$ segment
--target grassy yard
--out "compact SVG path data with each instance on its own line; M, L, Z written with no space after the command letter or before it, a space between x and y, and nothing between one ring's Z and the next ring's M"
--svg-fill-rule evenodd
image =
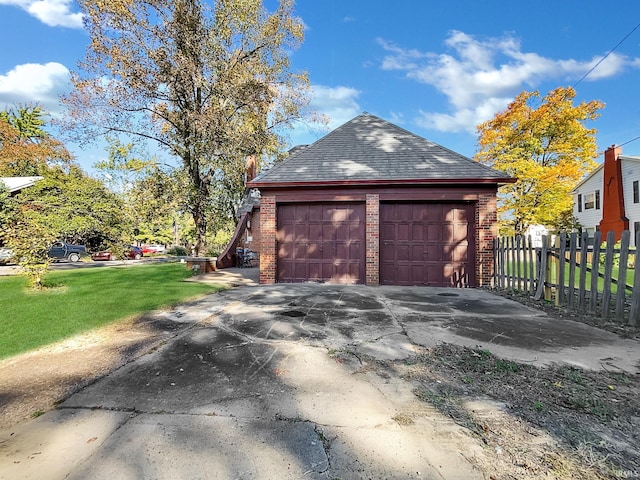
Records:
M151 310L174 305L194 297L221 290L221 286L182 281L193 274L182 264L160 264L126 268L112 267L52 272L45 279L46 289L40 292L29 290L24 276L0 277L0 359L5 358L49 344L85 331Z
M508 262L505 266L505 274L516 276L518 272L516 262ZM551 267L551 277L546 280L557 285L558 279L558 270L556 264ZM629 267L626 272L626 285L633 285L635 270ZM567 260L564 270L564 286L569 287L570 267ZM529 277L529 264L525 265L522 261L520 264L520 274L522 278ZM579 288L581 273L577 265L574 270L575 274L575 288ZM591 272L587 271L585 274L585 289L591 290ZM597 283L597 290L601 293L604 289L604 278L599 277ZM618 280L619 268L615 265L612 269L612 279ZM617 293L617 285L612 282L611 289L612 294ZM600 273L604 273L604 267L600 265Z

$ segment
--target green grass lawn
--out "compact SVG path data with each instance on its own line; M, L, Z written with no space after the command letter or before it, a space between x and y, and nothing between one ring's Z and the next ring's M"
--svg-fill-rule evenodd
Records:
M516 276L518 272L516 263L510 262L505 265L505 274ZM626 272L626 285L633 285L635 272L633 268L628 268ZM551 269L551 277L547 281L556 284L558 280L557 268L554 264ZM570 268L567 260L565 266L564 283L567 288L569 286ZM529 273L529 263L525 266L521 261L520 272L521 278L528 277ZM575 288L579 288L581 274L579 266L575 266ZM585 289L591 290L591 272L587 271L585 274ZM597 288L598 292L602 293L604 289L604 278L598 277ZM616 265L612 269L612 278L618 280L619 269ZM612 294L617 293L617 285L612 282L611 289ZM601 264L599 272L604 273L604 268Z
M152 310L173 305L201 295L221 290L222 286L182 281L193 274L181 263L128 267L111 267L51 272L45 279L46 290L34 291L28 288L26 278L18 276L0 278L0 359L5 358L43 346L91 329Z

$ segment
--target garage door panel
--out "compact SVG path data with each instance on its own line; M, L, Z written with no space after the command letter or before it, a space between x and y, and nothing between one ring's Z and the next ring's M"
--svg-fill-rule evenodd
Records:
M392 224L385 223L380 225L380 238L385 240L391 242L395 241L397 239L396 234L396 227Z
M440 244L431 243L433 244L425 244L425 255L428 261L435 262L439 262L443 260L443 254L446 249Z
M474 223L475 205L465 203L425 203L411 203L381 204L380 280L382 284L449 286L474 286L475 276L475 228Z
M335 226L331 223L323 223L321 226L321 232L318 238L320 238L324 241L330 241L336 238L336 226Z
M325 203L317 204L293 204L279 205L277 209L277 234L278 248L277 281L282 282L297 282L312 281L346 283L364 283L365 261L364 234L365 204Z
M361 243L349 242L343 242L341 243L336 243L335 254L335 258L340 259L347 259L355 257L359 254L362 248ZM347 261L346 263L351 263Z
M410 254L408 260L414 261L423 262L427 261L429 257L428 258L427 252L424 245L416 244L415 245L411 245L409 250Z
M426 238L425 228L424 225L420 224L413 224L411 227L411 238L415 241L424 241Z
M468 230L465 226L458 225L452 226L447 228L449 241L456 243L466 242L468 238Z
M295 249L295 256L294 258L298 259L302 258L306 256L311 260L320 260L322 257L322 246L318 243L311 242L309 243L297 243Z
M346 239L349 239L352 232L351 225L348 223L341 223L343 224L336 225L333 234L336 241L342 241Z
M430 224L425 226L426 233L425 240L431 242L441 243L443 239L442 230L442 225L436 225Z
M323 230L322 224L316 223L310 223L307 228L304 224L300 224L295 227L299 230L299 235L297 238L298 241L305 241L308 235L310 239L318 239L322 238Z

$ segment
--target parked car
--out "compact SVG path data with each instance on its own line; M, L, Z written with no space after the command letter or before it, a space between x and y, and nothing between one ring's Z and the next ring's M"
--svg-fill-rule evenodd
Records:
M95 261L100 261L117 260L118 258L116 254L114 254L109 250L105 250L103 251L95 252L91 255L91 259ZM131 245L127 247L126 258L138 260L144 256L143 251L140 247Z
M159 244L153 244L155 245L150 245L150 247L154 248L157 254L158 253L164 253L166 252L166 248L165 245Z
M13 256L13 251L10 249L6 247L0 247L0 264L6 264L11 263L14 261Z
M87 251L85 245L75 245L62 242L55 242L50 248L47 254L53 261L61 261L78 262L83 256L87 255Z
M142 246L142 250L144 254L148 254L165 253L167 248L163 245L159 244L150 244L148 245L144 245Z

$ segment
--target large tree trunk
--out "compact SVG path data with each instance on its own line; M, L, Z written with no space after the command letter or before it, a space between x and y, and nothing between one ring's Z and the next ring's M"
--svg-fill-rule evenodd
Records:
M210 180L208 176L203 177L197 156L191 152L186 148L183 157L184 164L188 170L191 178L192 190L190 202L190 208L195 226L195 234L194 255L199 256L203 255L206 249L207 213L208 198L210 189ZM189 141L184 141L187 145Z
M201 207L196 209L193 212L193 217L195 225L195 241L194 250L195 256L200 256L205 253L206 245L206 228L207 226L206 217Z

